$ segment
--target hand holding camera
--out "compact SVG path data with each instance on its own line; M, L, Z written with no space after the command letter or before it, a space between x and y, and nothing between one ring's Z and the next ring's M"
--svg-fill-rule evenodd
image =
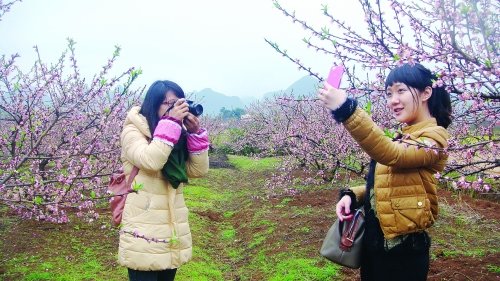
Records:
M184 125L185 125L188 132L194 134L192 133L197 133L200 129L200 123L198 118L194 115L190 113L189 113L183 121Z
M182 121L186 127L187 131L190 133L196 133L200 130L200 126L199 119L196 117L203 113L203 108L201 104L197 104L192 101L181 98L176 101L170 110L167 111L168 116L169 116Z
M197 117L203 113L203 108L201 104L197 104L192 101L188 100L185 102L187 102L189 109L189 113L184 120L184 124L186 128L189 133L197 133L200 129L200 125L199 120Z
M189 107L184 98L182 98L177 100L174 104L171 109L167 110L167 115L173 118L180 120L182 120L188 115L189 111Z

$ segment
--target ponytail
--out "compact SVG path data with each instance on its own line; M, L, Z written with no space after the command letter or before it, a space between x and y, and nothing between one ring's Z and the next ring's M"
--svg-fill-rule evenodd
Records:
M452 111L450 95L443 85L432 89L432 95L428 101L428 105L430 113L436 120L438 125L446 128L450 125L452 121L451 117Z

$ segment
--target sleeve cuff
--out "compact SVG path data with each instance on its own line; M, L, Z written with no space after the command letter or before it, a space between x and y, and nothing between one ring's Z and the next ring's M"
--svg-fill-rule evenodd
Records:
M344 196L346 195L350 197L351 199L351 203L350 207L351 211L354 211L356 209L357 203L356 195L354 193L351 189L341 189L340 192L339 200Z
M169 116L164 116L160 119L163 120L168 120L172 121L176 123L180 126L182 126L182 121L176 118Z
M173 147L178 141L181 133L182 129L181 125L171 117L162 118L158 123L153 135L153 140L158 140L164 143Z
M347 120L354 112L358 105L357 100L350 98L348 98L338 109L331 111L332 115L336 122L341 123Z
M208 132L206 129L202 128L196 133L192 134L188 134L187 139L187 146L189 153L196 154L198 154L207 151L209 148L210 143L208 137Z

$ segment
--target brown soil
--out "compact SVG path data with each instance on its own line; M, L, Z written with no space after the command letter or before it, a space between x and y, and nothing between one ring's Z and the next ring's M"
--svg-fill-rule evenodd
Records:
M484 280L500 280L500 274L488 270L487 266L490 265L500 266L500 254L499 252L478 257L469 257L465 256L449 257L444 257L438 253L434 253L438 256L431 264L428 276L428 280L471 280L475 281ZM483 220L491 220L496 221L498 227L500 204L496 202L480 199L472 198L466 195L459 195L447 190L439 190L440 201L450 205L464 206L473 210L479 214ZM290 205L319 207L333 201L324 198L336 198L338 191L322 191L311 194L310 193L297 197ZM345 280L360 280L359 274L359 270L344 268L342 269ZM319 218L312 223L317 225L322 229L327 229L332 222L327 219L323 219ZM489 245L485 241L481 248L488 249L498 249L499 245ZM321 243L316 242L319 248ZM431 248L431 252L436 249ZM439 233L434 234L439 236ZM324 237L317 237L322 239Z
M287 203L287 208L295 206L301 209L311 208L324 210L323 214L330 214L326 216L317 217L294 215L290 216L290 211L282 211L277 207L284 198L275 198L269 199L274 208L269 213L269 217L264 216L263 219L279 217L277 228L270 234L271 238L267 239L263 248L271 249L268 253L272 255L294 251L289 247L300 248L312 247L320 249L324 236L335 218L333 202L337 202L338 190L322 190L318 191L303 193L293 197L291 201ZM431 249L435 257L432 261L427 280L500 280L500 274L488 270L488 265L500 266L500 253L487 253L483 256L462 256L447 257L442 254L442 249L436 249L434 245ZM465 195L461 195L445 190L439 190L440 201L444 204L474 210L482 220L491 220L498 223L500 203L485 200L472 198ZM243 241L251 241L256 232L264 231L265 227L249 227L244 223L252 220L253 214L243 210L233 217L233 223L238 230L238 234L240 238L238 247L248 250L248 242ZM345 280L360 280L359 270L343 268L342 273ZM498 249L499 245L490 245L485 241L479 241L473 246L483 249ZM256 200L252 209L257 209L269 202ZM306 226L311 229L307 234L297 233L297 229ZM440 233L431 230L431 236L444 236ZM248 260L242 259L236 266L245 264ZM247 254L251 257L254 251L250 248ZM313 252L310 257L319 253Z
M211 155L210 153L209 164L210 168L234 168L234 166L228 162L228 158L226 154L218 153L212 153Z
M93 224L78 222L75 220L66 224L54 224L41 221L27 220L21 220L15 216L13 212L3 210L0 214L0 218L11 218L14 223L8 227L8 231L2 234L2 240L1 249L3 257L0 260L0 274L4 265L2 263L10 257L14 257L18 253L27 253L39 255L42 261L59 254L59 250L67 261L78 261L81 257L81 253L74 251L69 251L63 248L78 242L81 246L99 245L102 252L101 261L104 268L114 268L118 266L115 256L118 237L115 230L109 228L96 230L97 226ZM106 209L97 209L101 216L110 217L110 212ZM64 241L60 239L59 233L64 233L64 237L72 237L71 241ZM8 226L2 225L6 220L0 219L0 229ZM107 243L100 243L104 238ZM2 280L2 276L0 275L0 280ZM112 220L104 218L108 221Z
M223 260L222 262L230 265L234 274L227 280L239 280L238 269L246 265L261 249L267 249L269 256L274 256L283 253L297 252L297 249L312 249L305 254L312 258L316 257L326 232L335 219L334 205L338 198L338 190L322 190L305 192L289 198L285 207L280 207L286 197L269 199L255 198L250 206L240 206L231 218L225 218L222 213L212 210L192 211L214 223L208 231L217 233L217 224L231 222L238 235L236 240L219 242L213 245L215 251L231 244L232 248L243 249L244 253L240 260ZM116 234L113 230L97 231L93 225L72 223L64 225L56 225L32 221L19 221L14 219L14 223L9 226L2 225L3 220L0 220L0 230L6 227L9 229L2 238L4 242L2 249L3 258L11 257L20 252L37 252L49 255L57 254L42 249L58 249L57 232L74 232L74 237L82 244L95 243L106 235L109 243L104 243L102 251L110 254L105 259L104 267L109 268L117 267L115 256L117 240ZM498 239L493 239L495 245L490 245L491 241L477 241L474 247L497 250L478 256L445 256L441 249L431 248L434 256L429 273L429 280L500 280L500 274L493 272L487 265L500 267L500 257ZM498 223L500 206L498 202L472 198L465 195L460 196L447 190L439 190L440 200L443 204L471 209L480 216L478 223L486 220ZM343 269L342 272L345 280L359 280L359 270ZM267 236L262 245L252 246L255 235L261 234ZM55 239L44 239L44 241L53 241L54 245L36 243L38 238L51 236ZM430 234L434 237L446 238L446 234L433 229ZM266 277L257 272L252 276L252 280L261 280ZM75 254L67 254L66 259L71 260L79 259ZM4 266L0 263L0 278L5 270ZM13 215L8 213L0 213L0 216L7 217ZM100 215L109 216L108 212L103 210ZM250 225L256 217L260 218L254 225ZM271 224L260 223L265 220L271 221ZM263 210L263 214L255 215L255 213ZM275 228L269 231L274 222ZM217 255L217 258L226 259Z

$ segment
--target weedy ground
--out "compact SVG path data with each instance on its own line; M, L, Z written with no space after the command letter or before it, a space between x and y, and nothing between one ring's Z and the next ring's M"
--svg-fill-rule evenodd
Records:
M200 179L193 179L185 189L186 202L190 210L190 222L194 245L193 260L179 269L176 280L350 280L359 280L359 271L342 268L323 259L318 252L325 234L335 218L334 209L338 192L335 186L329 185L300 188L299 195L269 197L264 183L274 170L278 160L273 158L257 159L229 155L228 168L211 169L207 177ZM91 224L74 220L68 224L58 225L17 219L6 208L0 208L0 280L127 280L127 270L116 263L118 231L110 226L109 211L101 209L101 219ZM500 280L500 242L498 218L499 203L462 196L440 189L440 218L430 232L433 239L429 280Z

